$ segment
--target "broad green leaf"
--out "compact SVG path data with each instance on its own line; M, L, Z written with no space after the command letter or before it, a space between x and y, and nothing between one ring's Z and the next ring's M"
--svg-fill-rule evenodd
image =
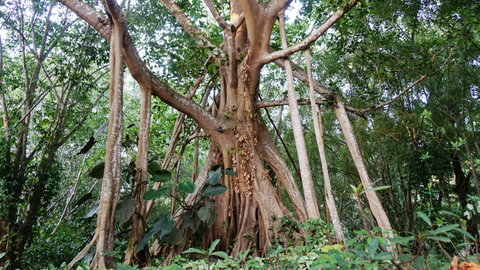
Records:
M220 257L224 259L228 259L229 257L229 256L226 252L220 251L215 251L217 252L213 252L212 255L214 255Z
M208 183L212 185L216 185L219 181L222 175L222 168L219 166L214 166L210 172L208 174L207 179Z
M137 253L142 250L151 238L155 235L159 238L160 238L164 235L168 234L172 230L174 223L171 219L166 216L160 216L154 223L150 229L146 232L142 238L138 243L135 252Z
M195 190L195 184L191 181L187 181L180 183L178 186L179 190L185 193L187 193L189 194L194 192Z
M103 177L104 172L105 162L101 162L103 163L100 163L95 166L90 170L89 175L90 177L98 179L102 179Z
M135 210L135 201L133 198L129 198L120 202L115 213L115 222L116 222L120 225L121 225L128 221L134 212Z
M152 175L154 175L157 171L161 171L161 166L157 163L159 162L153 161L148 163L148 172Z
M432 225L430 218L424 213L420 211L417 211L417 216L421 218L430 226Z
M333 245L328 245L324 246L321 248L321 252L328 253L328 251L333 250L331 249L342 250L344 246L340 244L335 244Z
M137 253L144 249L149 240L154 236L155 232L154 232L151 230L150 230L145 233L140 241L139 241L135 250L135 253Z
M228 169L225 169L225 174L227 175L234 176L238 176L238 173L237 173L230 168L226 168Z
M7 253L4 252L0 253L0 259L3 258L6 254Z
M174 221L170 219L165 217L162 221L159 226L159 231L156 235L156 236L159 240L163 240L163 237L170 233L174 227L175 223Z
M227 187L221 184L213 185L210 184L206 186L203 191L203 196L207 197L210 196L215 196L224 193L227 189Z
M207 255L207 251L198 249L196 248L190 248L186 250L181 253L194 253L203 255Z
M166 187L162 187L159 189L153 189L149 190L144 194L143 199L146 200L150 200L159 198L163 196L167 193L169 189Z
M170 172L166 170L159 170L154 173L151 179L154 182L165 182L170 180L171 178L171 172Z

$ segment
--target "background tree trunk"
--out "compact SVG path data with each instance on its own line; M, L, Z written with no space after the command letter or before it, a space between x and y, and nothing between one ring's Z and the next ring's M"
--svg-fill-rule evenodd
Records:
M96 234L96 251L90 269L103 268L109 268L113 267L113 260L108 253L113 251L114 217L120 187L121 165L121 145L123 129L123 62L122 57L123 25L114 19L110 48L110 112L106 148L106 152L104 172L98 211Z

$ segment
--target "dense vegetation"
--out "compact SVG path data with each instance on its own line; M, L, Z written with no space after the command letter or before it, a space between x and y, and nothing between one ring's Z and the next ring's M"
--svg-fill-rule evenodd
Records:
M118 269L433 269L445 269L456 256L462 261L480 262L479 237L480 207L480 102L480 2L468 0L322 1L213 1L207 0L117 1L37 0L0 1L0 229L0 269L37 269L114 267ZM327 30L310 39L323 26Z

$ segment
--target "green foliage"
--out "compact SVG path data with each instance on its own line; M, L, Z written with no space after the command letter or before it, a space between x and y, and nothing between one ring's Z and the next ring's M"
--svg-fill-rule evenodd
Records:
M227 188L226 186L222 184L218 184L214 185L208 184L203 188L203 192L202 195L206 197L210 196L214 196L219 195L223 193L227 190Z
M146 192L143 197L144 200L150 200L157 199L162 197L168 193L170 189L167 187L162 187L158 189L151 189Z
M178 186L180 191L184 192L189 194L194 192L195 190L195 184L193 182L189 181L187 181L180 183Z

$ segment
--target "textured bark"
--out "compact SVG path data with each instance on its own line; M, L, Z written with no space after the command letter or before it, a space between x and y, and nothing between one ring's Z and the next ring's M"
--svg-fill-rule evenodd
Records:
M288 58L287 57L284 61L286 73L286 86L288 94L289 107L290 111L290 116L299 163L301 177L305 199L307 213L309 218L319 218L320 216L310 167L300 116L297 100L294 87L292 67ZM284 15L282 12L279 16L281 41L283 49L287 48L286 36L284 22Z
M118 194L120 186L121 166L121 144L123 129L123 70L122 45L124 30L115 2L106 0L105 4L105 8L111 16L113 20L113 26L110 47L110 110L106 149L105 165L98 212L96 235L96 248L94 257L90 266L91 269L102 268L112 268L114 262L108 253L113 251L114 221L114 215L118 198Z
M313 82L311 68L310 51L306 49L305 53L307 66L307 70L309 79L309 91L311 106L312 117L314 128L316 140L320 157L324 181L326 200L327 207L332 221L336 237L338 242L344 242L344 236L343 231L341 227L340 220L332 192L332 189L329 175L327 162L324 143L323 136L323 124L321 112L317 106L315 100Z
M136 243L141 239L145 230L146 222L146 204L143 198L148 182L148 142L150 129L151 109L151 89L142 89L141 90L140 117L138 147L136 160L135 183L134 187L135 211L132 217L132 225L124 262L126 265L133 265L137 264L143 267L149 264L150 255L147 249L143 249L140 253L135 254Z
M333 109L338 120L354 163L360 177L369 205L369 207L378 225L382 230L385 237L393 237L392 228L388 217L375 191L372 190L373 186L368 175L361 153L360 149L355 138L351 124L342 101L337 95L334 101ZM389 250L391 250L392 246L389 246Z

